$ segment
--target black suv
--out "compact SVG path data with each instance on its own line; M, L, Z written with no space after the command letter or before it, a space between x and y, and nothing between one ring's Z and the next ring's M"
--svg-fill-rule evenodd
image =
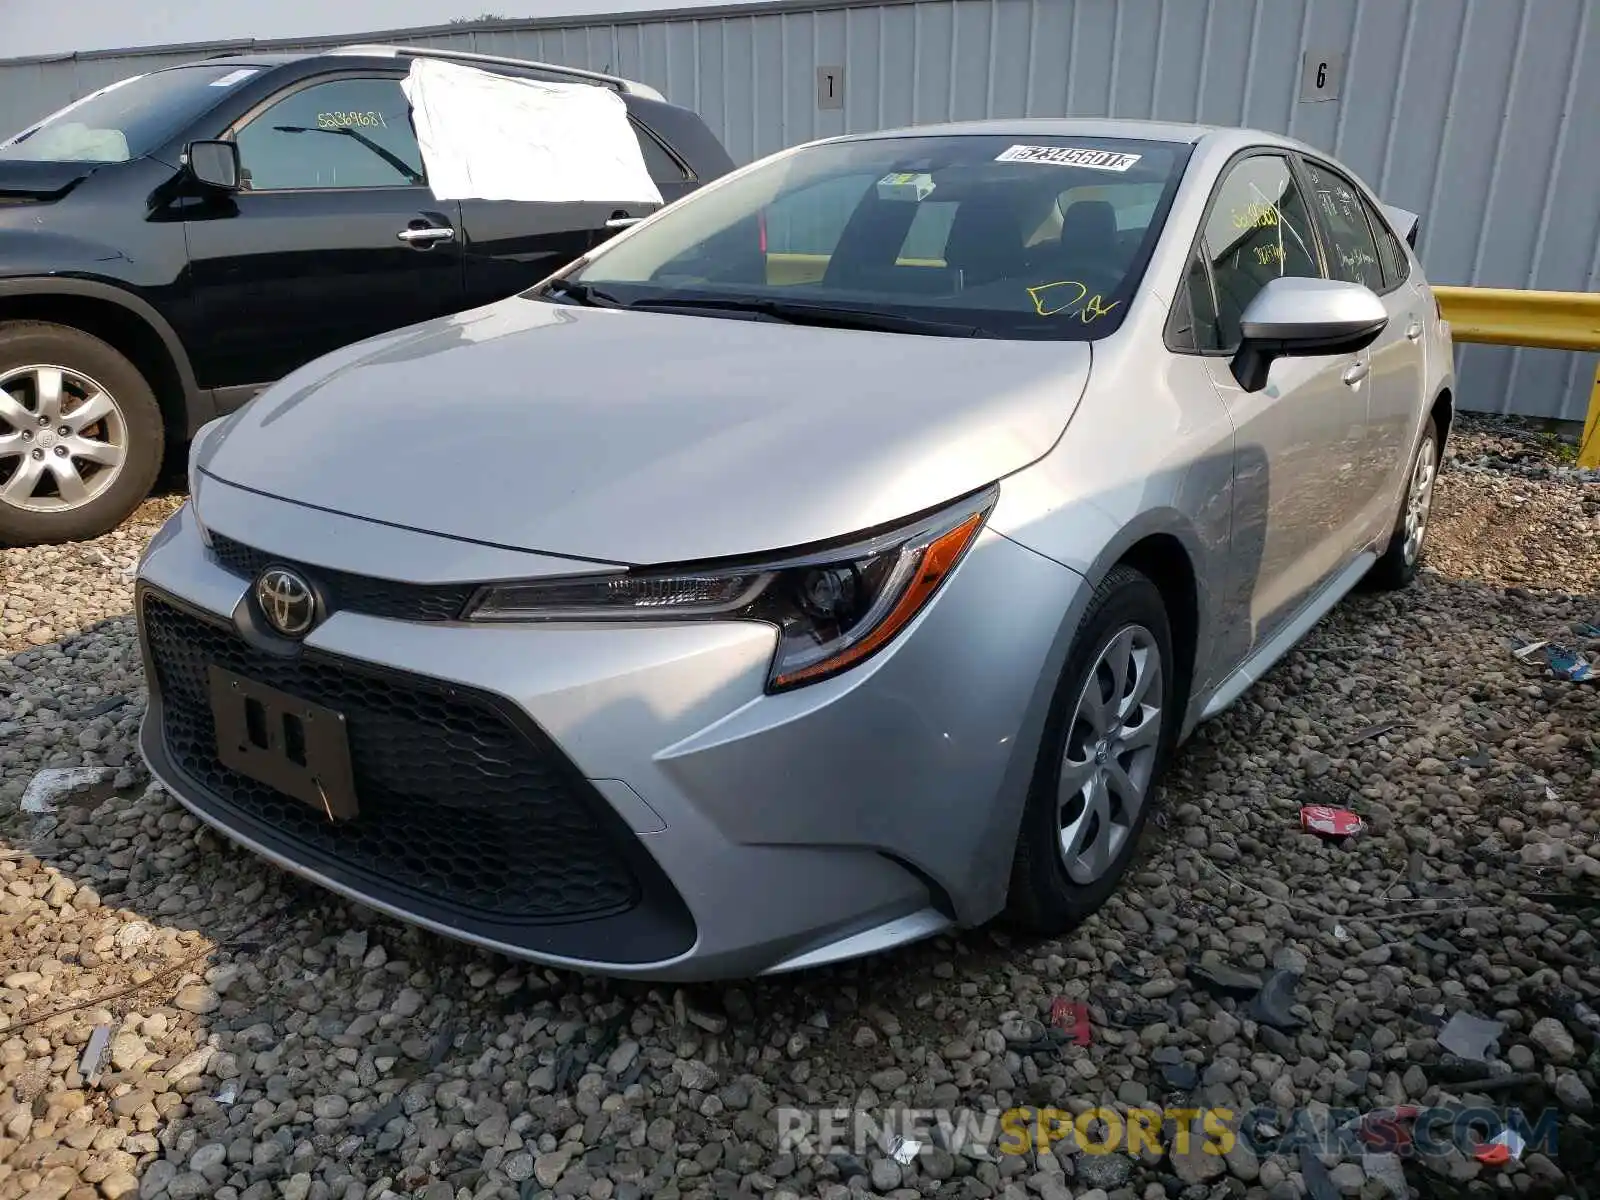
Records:
M165 456L176 464L197 428L311 359L360 339L506 297L533 284L650 211L637 203L439 202L428 187L402 83L413 57L440 57L508 75L585 82L616 89L624 100L649 169L667 203L733 168L729 156L700 118L640 84L610 76L518 60L427 49L367 45L314 54L227 56L138 76L72 105L0 145L0 545L91 538L116 526L153 488Z

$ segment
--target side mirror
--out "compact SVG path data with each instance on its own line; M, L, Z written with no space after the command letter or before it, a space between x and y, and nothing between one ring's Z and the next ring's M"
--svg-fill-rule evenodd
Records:
M240 163L237 146L234 142L221 140L194 141L187 146L185 156L188 173L197 182L207 187L229 192L238 191L240 183Z
M1235 379L1247 393L1264 390L1272 361L1285 357L1313 357L1353 354L1372 344L1388 324L1388 314L1381 299L1369 289L1357 283L1310 278L1282 277L1270 280L1248 304L1241 317L1241 342L1231 365Z

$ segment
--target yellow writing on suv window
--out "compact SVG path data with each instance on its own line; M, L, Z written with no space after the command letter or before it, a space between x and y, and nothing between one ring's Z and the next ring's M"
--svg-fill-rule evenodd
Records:
M366 112L329 112L319 113L317 119L318 127L324 129L367 127L387 128L387 124L383 114L373 111Z

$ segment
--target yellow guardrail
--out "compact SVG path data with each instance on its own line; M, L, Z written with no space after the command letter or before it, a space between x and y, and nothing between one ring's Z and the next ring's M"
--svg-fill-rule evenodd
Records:
M1547 292L1451 286L1432 287L1456 341L1588 352L1600 351L1600 293ZM1600 365L1597 368L1578 458L1579 466L1600 469Z

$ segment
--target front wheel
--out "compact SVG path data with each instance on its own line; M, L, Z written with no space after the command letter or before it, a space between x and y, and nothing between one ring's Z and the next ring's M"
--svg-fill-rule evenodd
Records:
M44 322L17 322L0 325L0 544L17 546L89 539L113 530L147 496L159 473L163 451L163 422L157 399L139 370L112 346L80 330Z
M1144 574L1120 565L1096 589L1070 650L1047 725L1016 848L1007 911L1012 921L1038 934L1057 935L1076 925L1105 903L1131 860L1178 730L1170 626L1161 593Z
M1439 462L1439 450L1436 423L1431 416L1426 423L1407 478L1407 486L1390 540L1384 552L1367 576L1368 586L1380 590L1394 590L1405 587L1415 578L1421 564Z

